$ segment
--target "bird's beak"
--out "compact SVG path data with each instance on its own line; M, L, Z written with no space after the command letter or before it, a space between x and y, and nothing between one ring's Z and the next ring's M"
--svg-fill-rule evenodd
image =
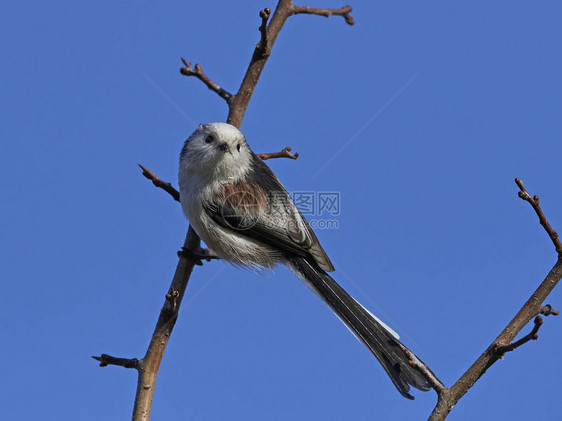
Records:
M230 152L230 150L227 143L226 142L222 142L222 143L217 144L216 148L221 151L224 152Z

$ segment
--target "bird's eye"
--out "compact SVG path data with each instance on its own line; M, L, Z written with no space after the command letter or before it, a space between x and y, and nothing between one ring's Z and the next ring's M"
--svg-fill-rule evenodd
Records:
M240 152L241 146L241 145L239 142L237 145L237 151Z
M206 143L211 143L215 140L214 139L213 135L208 135L205 140Z

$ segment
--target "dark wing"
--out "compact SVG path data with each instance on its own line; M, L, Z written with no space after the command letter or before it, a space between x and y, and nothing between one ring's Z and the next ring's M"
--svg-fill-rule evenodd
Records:
M216 202L209 205L205 206L205 210L210 217L217 223L225 228L235 231L243 235L257 240L283 252L303 257L307 257L309 246L305 245L293 240L286 230L279 226L272 224L267 218L261 218L251 214L240 213L239 211L228 205L220 206Z
M252 169L247 178L247 182L242 184L229 186L222 198L206 206L205 210L214 221L222 226L259 241L289 256L311 257L321 268L327 271L334 271L333 266L314 233L302 215L292 201L288 193L269 168L261 159L254 155ZM248 190L253 193L247 195Z

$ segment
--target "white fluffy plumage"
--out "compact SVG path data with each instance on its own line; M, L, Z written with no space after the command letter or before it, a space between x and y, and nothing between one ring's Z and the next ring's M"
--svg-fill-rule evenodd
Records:
M181 205L184 212L197 234L219 257L233 264L255 269L264 268L270 269L278 263L284 263L318 295L324 300L349 329L376 357L400 393L408 399L414 399L409 393L410 385L424 391L429 389L427 382L416 370L409 366L408 359L402 350L397 334L355 300L326 273L335 270L316 237L282 185L273 173L250 149L243 135L237 128L225 123L212 123L200 126L186 141L180 155L179 180Z

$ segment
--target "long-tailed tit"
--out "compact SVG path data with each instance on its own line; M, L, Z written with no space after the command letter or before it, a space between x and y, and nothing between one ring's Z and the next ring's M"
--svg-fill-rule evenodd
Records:
M359 340L364 343L379 361L400 393L407 398L414 399L409 393L411 386L424 391L429 390L428 383L417 370L408 364L408 359L401 349L397 334L356 301L327 274L335 269L315 235L281 183L266 164L251 151L243 134L234 126L224 123L212 123L200 126L186 141L180 155L179 180L181 204L184 212L197 234L219 257L235 265L253 268L272 268L278 263L284 263L319 296L323 299Z

